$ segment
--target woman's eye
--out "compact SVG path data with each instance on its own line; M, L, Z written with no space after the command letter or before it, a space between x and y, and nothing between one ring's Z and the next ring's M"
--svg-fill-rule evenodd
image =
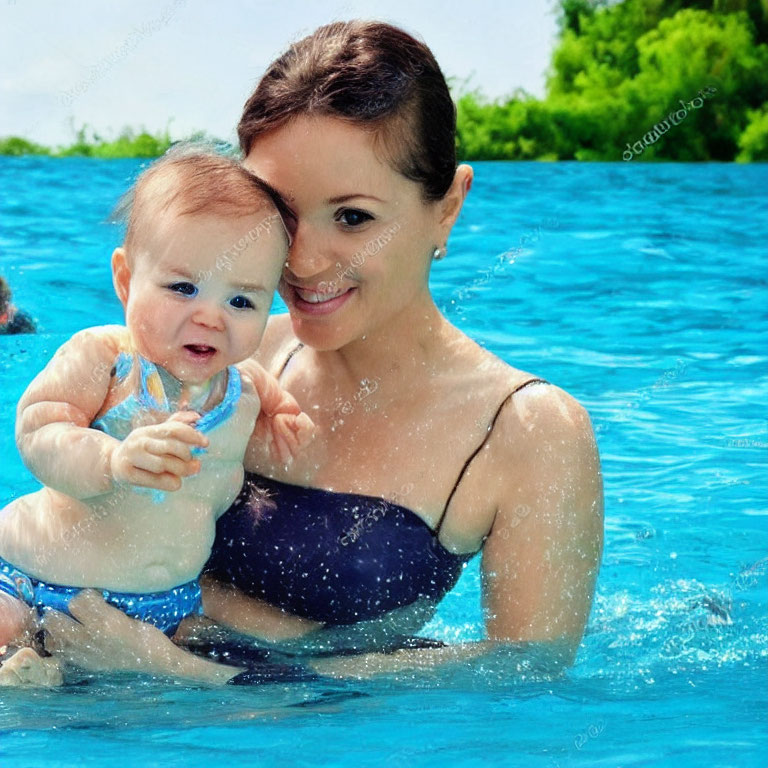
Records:
M349 227L357 227L369 220L374 219L371 215L363 211L352 209L345 209L338 215L338 220L342 220L345 225Z
M232 298L229 303L233 307L237 309L253 309L254 305L246 296L239 295Z
M194 284L187 282L176 282L178 283L173 283L167 286L170 291L187 296L195 296L198 292L198 288Z

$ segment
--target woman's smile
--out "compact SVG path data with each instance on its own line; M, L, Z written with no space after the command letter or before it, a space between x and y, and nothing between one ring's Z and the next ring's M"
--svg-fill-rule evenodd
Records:
M288 305L305 314L318 315L326 315L334 312L346 303L358 289L352 286L332 291L315 289L303 288L294 285L284 280L283 284L284 288L283 295Z

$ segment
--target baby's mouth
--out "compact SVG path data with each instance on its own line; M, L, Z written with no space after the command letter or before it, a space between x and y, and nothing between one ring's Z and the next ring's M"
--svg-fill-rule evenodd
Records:
M183 347L192 354L194 358L203 360L210 358L216 354L216 348L202 344L187 344Z

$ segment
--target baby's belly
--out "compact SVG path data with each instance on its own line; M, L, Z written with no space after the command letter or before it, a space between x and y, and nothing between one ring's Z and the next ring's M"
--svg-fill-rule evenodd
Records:
M221 467L213 477L186 479L181 490L154 498L150 492L126 488L85 503L46 489L18 500L0 514L0 555L35 578L55 584L142 593L168 590L197 577L209 556L214 537L217 514L235 498L242 482L242 467L238 466Z

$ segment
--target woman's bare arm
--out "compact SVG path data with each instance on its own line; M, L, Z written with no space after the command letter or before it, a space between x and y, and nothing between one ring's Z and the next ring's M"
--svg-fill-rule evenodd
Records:
M68 605L73 618L57 611L47 611L41 623L46 632L46 648L68 663L89 671L126 671L179 678L214 684L224 684L244 669L220 664L195 655L174 643L157 628L128 616L110 605L94 590L82 590ZM204 577L204 606L223 623L229 618L231 628L270 642L276 642L300 636L320 626L314 622L290 616L260 601L249 598L228 585L219 585L209 577ZM193 644L201 638L216 638L221 631L204 617L193 617L184 621L174 637L174 641Z
M488 640L453 644L442 647L397 650L389 653L366 653L353 656L338 656L314 658L308 664L319 674L340 679L365 679L380 676L408 676L450 670L452 682L464 675L463 682L470 684L476 675L481 674L484 688L492 678L505 682L513 678L528 675L550 677L560 675L568 665L567 650L557 644L543 643L507 643Z
M56 611L46 611L41 624L46 631L46 648L68 663L90 671L128 671L180 678L214 684L223 684L243 670L235 667L222 665L197 656L177 646L156 627L129 617L119 610L107 604L99 594L92 590L84 590L69 602L69 610L74 619Z
M320 623L289 614L279 608L248 596L230 584L225 584L207 575L200 578L203 591L203 606L205 615L218 624L223 625L244 634L269 642L278 642L298 638L322 627Z
M503 679L534 671L554 675L571 664L581 639L591 603L602 547L602 482L593 433L586 413L572 398L554 387L530 388L497 423L493 447L500 481L498 511L482 556L488 640L434 648L316 659L311 664L319 674L358 678L435 670L452 666L473 675L477 671ZM244 595L232 587L207 580L204 591L206 613L219 622L268 641L277 642L306 634L322 626L290 615ZM167 638L150 626L151 641L132 651L125 633L113 636L109 650L103 648L105 633L98 632L85 642L97 658L128 659L132 669L199 679L212 673L194 668L199 659L192 661L179 648L168 649ZM120 613L104 604L87 617L98 628L103 620L98 611Z
M576 654L589 615L602 552L603 536L603 495L601 469L593 431L587 412L570 395L551 385L532 386L518 393L499 421L495 459L503 480L495 520L483 550L483 591L488 639L507 642L554 643L566 648L572 657Z

